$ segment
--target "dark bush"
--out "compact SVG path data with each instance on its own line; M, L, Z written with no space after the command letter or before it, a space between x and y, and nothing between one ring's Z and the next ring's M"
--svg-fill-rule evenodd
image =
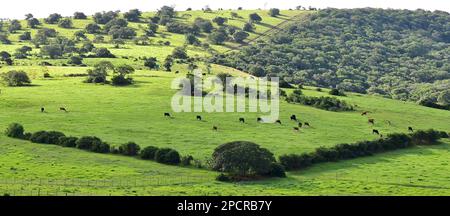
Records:
M331 89L329 93L330 95L339 96L345 96L345 93L342 91L338 89L334 88L332 89Z
M5 83L9 86L25 86L30 84L31 82L26 72L22 71L13 71L15 70L2 74L2 78Z
M185 156L181 157L181 165L186 166L190 166L192 161L195 159L190 155Z
M33 133L30 138L30 141L34 143L49 144L58 144L59 140L60 137L64 137L65 136L62 132L52 131L39 131L34 133Z
M168 148L161 148L163 149L159 149L155 154L155 160L160 163L167 164L173 164L173 165L181 163L180 162L180 156L178 152L176 150Z
M27 133L29 132L25 133L24 134L23 139L26 140L30 140L30 139L32 135L32 133Z
M301 91L299 90L295 90L294 92L287 97L286 96L286 101L289 103L297 103L322 109L330 111L350 111L354 110L353 106L352 106L348 104L344 101L333 97L316 97L306 96L302 94L297 93L296 91Z
M153 146L148 146L141 150L140 154L140 158L146 160L153 160L155 159L155 155L158 150L158 148Z
M20 139L24 138L24 127L21 125L17 123L13 123L9 125L5 132L5 135L9 137L16 138L20 138Z
M91 136L86 136L79 138L76 142L76 147L80 149L86 150L90 150L92 148L93 144L94 143L98 142L102 142L100 138Z
M110 151L110 145L104 142L100 141L94 141L91 146L90 151L98 153L109 153Z
M283 166L281 164L277 163L272 163L271 166L270 171L267 175L272 177L276 177L285 178L286 176L285 170Z
M119 153L123 155L130 156L134 156L138 155L140 150L140 146L133 142L130 142L123 144L120 146L119 147Z
M250 177L260 175L265 175L270 172L271 164L276 161L272 153L266 149L261 147L257 144L245 141L237 141L224 144L216 148L212 156L212 166L214 170L228 173L234 176L239 177Z
M217 182L218 181L225 182L230 182L231 180L231 178L225 174L222 173L216 177Z
M79 139L75 137L68 137L62 136L64 137L60 137L58 141L58 145L65 147L76 147L76 141Z

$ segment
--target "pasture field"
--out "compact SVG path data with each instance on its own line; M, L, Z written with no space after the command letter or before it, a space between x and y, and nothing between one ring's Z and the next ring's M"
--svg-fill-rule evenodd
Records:
M280 115L281 125L257 123L255 119L264 113L173 113L171 109L171 98L178 91L170 88L173 80L178 77L185 77L188 70L185 64L176 64L172 70L180 73L144 69L142 61L133 61L124 57L156 57L161 62L175 47L184 45L184 35L168 33L162 28L152 41L165 40L172 42L170 46L161 46L154 43L148 46L138 46L130 42L120 48L114 48L112 44L94 44L98 47L108 47L118 59L84 58L85 67L63 66L68 59L43 59L36 56L16 61L14 66L1 65L0 73L15 70L25 70L32 80L32 85L25 87L0 87L0 131L13 122L21 123L27 132L43 130L57 130L71 136L97 136L115 147L132 140L142 147L151 146L174 148L183 155L191 155L205 165L214 149L221 144L232 141L242 140L254 142L274 153L277 157L284 154L310 152L321 146L331 147L337 144L377 139L371 129L378 129L383 135L397 132L406 133L409 126L415 129L432 129L450 131L450 112L421 106L411 102L405 102L374 96L351 93L339 98L357 106L354 112L331 112L307 106L292 104L280 101ZM358 159L317 165L305 170L287 173L288 177L236 183L225 183L214 180L218 174L205 168L172 166L110 154L98 154L71 148L33 143L9 138L0 133L0 193L12 195L280 195L450 195L450 139L442 139L442 145L410 148ZM138 70L132 75L135 85L124 87L83 83L84 77L66 77L71 74L84 74L91 66L105 59L116 65L129 64ZM257 12L263 19L249 39L255 38L286 20L310 11L281 11L282 16L276 18L268 16L266 11L236 11L242 18L229 20L228 24L242 27L250 13ZM192 22L195 17L211 19L219 15L230 17L230 11L215 11L209 14L199 11L179 12L178 19L182 22ZM74 29L62 29L54 25L42 25L57 29L60 35L70 37L92 20L74 20ZM224 72L237 76L248 76L245 72L218 65L212 65L211 75ZM29 43L19 42L17 37L23 30L11 35L13 45L0 45L0 51L11 51ZM298 125L288 119L293 113L303 122L309 122L311 127L301 128L299 133L292 129ZM188 56L206 57L211 54L197 47L188 46ZM305 87L304 94L311 96L328 96L328 89L318 92L315 87ZM212 46L216 53L227 51L239 45L228 42L222 46ZM171 112L174 118L170 119L163 116L164 112ZM376 119L373 126L367 123L367 117ZM54 66L40 66L41 61L47 61ZM138 30L143 23L129 23ZM66 107L69 112L60 112L58 107ZM238 123L241 116L246 119L246 124ZM203 121L196 121L196 115L202 115ZM361 116L362 111L369 111L369 116ZM46 113L40 113L40 107L45 107ZM198 67L205 70L205 65L201 62ZM52 78L44 78L44 73L50 74ZM153 13L145 13L143 17L150 17ZM219 130L213 131L212 126L217 126Z

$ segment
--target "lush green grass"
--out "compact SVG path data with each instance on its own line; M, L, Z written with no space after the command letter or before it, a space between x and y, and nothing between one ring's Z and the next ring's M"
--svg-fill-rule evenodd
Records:
M26 71L32 79L33 87L0 87L0 130L13 122L19 122L30 132L41 130L57 130L73 136L96 135L114 146L133 140L143 147L149 145L175 148L183 155L191 155L205 163L216 146L229 141L242 140L254 141L277 155L291 153L309 152L320 146L332 146L339 143L374 139L379 138L371 133L374 127L383 134L398 132L406 133L408 126L418 129L450 130L450 115L448 111L427 108L411 103L351 93L341 99L358 106L356 112L331 112L300 105L288 104L282 101L280 106L282 125L256 123L256 119L262 113L173 113L170 106L171 98L176 91L170 88L173 79L186 73L186 65L175 65L174 70L180 70L181 74L144 70L142 63L122 58L110 59L114 64L130 64L139 70L133 75L137 84L129 87L116 87L83 83L83 77L67 78L62 75L84 73L89 67L62 67L66 59L48 60L34 58L16 61L17 65L0 67L0 73L15 69ZM167 195L322 195L338 194L351 195L371 194L394 195L449 195L448 163L450 143L447 139L443 145L402 150L370 157L335 163L322 164L300 172L288 173L287 179L273 179L235 184L215 182L216 172L190 167L174 167L122 156L96 154L69 148L37 144L8 138L0 134L0 192L5 193L31 195L26 191L42 189L42 194L62 194ZM171 47L151 46L137 46L130 43L119 49L112 49L113 53L120 56L154 56L161 60L171 52L172 48L184 43L184 35L169 34L164 38L160 35L156 38L171 41ZM256 27L259 33L299 13L298 11L282 11L283 17L270 19L265 11L258 11L266 24ZM178 14L191 13L192 17L185 17L184 22L190 22L197 16L212 18L221 13L226 17L230 11L219 11L214 14L192 11ZM309 122L312 127L302 128L300 132L294 132L293 127L297 125L288 118L295 113L300 120ZM212 73L228 72L236 76L248 76L243 72L213 64ZM243 18L239 20L230 20L229 24L241 26L251 11L237 11ZM308 86L303 93L313 96L328 95L325 88L322 93ZM204 51L190 46L188 54L203 56L209 55ZM13 45L1 45L0 50L13 50L21 45L14 40ZM369 117L377 122L372 126L367 123L367 117L359 115L363 111L370 111ZM96 180L114 180L114 185L101 186ZM84 59L85 64L91 65L103 59ZM44 60L56 65L51 67L37 66ZM74 25L79 28L90 22L77 20ZM62 34L68 36L76 30L58 30ZM163 112L172 112L174 119L164 118ZM70 111L64 114L57 109L63 105ZM239 117L246 117L247 124L238 123ZM46 181L58 181L63 186L46 183ZM81 179L95 186L80 185ZM53 78L43 79L44 72L49 73ZM194 119L198 114L205 119L201 122ZM220 51L230 49L224 46L214 48ZM47 113L40 113L40 106L46 107ZM211 131L214 124L220 128L218 132ZM22 184L26 180L35 180L30 184ZM111 44L96 44L112 48ZM70 184L71 180L80 184Z

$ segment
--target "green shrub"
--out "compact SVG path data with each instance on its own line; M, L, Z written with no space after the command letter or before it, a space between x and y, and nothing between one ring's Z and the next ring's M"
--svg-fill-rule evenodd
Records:
M78 149L89 150L92 148L93 144L94 143L98 142L102 142L100 138L95 137L91 136L86 136L79 138L76 142L76 146Z
M254 143L245 141L237 141L223 144L216 148L212 156L212 168L217 171L225 172L234 176L239 177L250 177L260 175L264 175L270 172L271 164L276 160L271 152L264 148L262 148L258 145Z
M191 162L195 159L190 155L186 156L181 157L181 165L186 166L190 166L191 164Z
M109 153L110 151L110 145L104 142L100 141L94 141L91 146L90 151L98 153Z
M9 125L5 132L5 135L9 137L16 138L23 138L24 136L24 127L21 125L17 123L13 123Z
M281 164L277 163L272 163L270 168L270 172L266 175L273 177L276 177L285 178L286 176L285 170L283 166Z
M171 165L179 164L180 162L180 156L178 152L176 150L168 148L160 148L155 154L155 160L160 163L167 164L173 164Z
M26 72L22 71L10 71L2 75L2 78L6 85L11 86L25 86L30 84L31 82Z
M33 133L30 138L30 141L34 143L49 144L58 144L59 142L59 138L65 136L62 132L52 131L40 131Z
M231 180L232 179L228 176L222 173L216 177L217 182L218 181L225 182L230 182Z
M140 154L140 158L146 160L153 160L155 159L155 155L158 150L158 148L153 146L148 146L141 150Z
M76 147L76 143L78 139L79 138L73 137L68 137L62 136L64 137L60 137L58 141L58 145L65 147Z
M133 142L130 142L123 144L120 146L119 147L119 153L123 155L130 156L134 156L138 155L140 150L140 146Z

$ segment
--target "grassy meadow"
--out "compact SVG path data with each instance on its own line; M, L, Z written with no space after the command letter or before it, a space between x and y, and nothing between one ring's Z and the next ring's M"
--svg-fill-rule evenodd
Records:
M178 91L170 88L173 79L187 75L186 65L175 64L173 71L179 70L180 74L145 69L141 61L136 62L122 57L127 56L136 58L146 56L157 57L160 62L176 47L184 45L184 35L168 33L163 28L152 41L167 40L171 42L170 47L156 45L138 46L130 42L118 49L109 44L94 44L98 47L107 47L119 58L111 59L83 59L87 67L63 66L67 59L41 59L34 57L17 61L14 66L2 65L0 73L12 70L25 70L32 80L32 87L12 87L0 86L0 131L13 122L21 123L27 132L42 130L57 130L71 136L97 136L115 147L132 140L142 146L172 147L184 155L190 155L205 164L215 148L226 142L239 140L252 141L271 151L277 156L284 154L309 152L321 146L333 146L337 144L377 139L371 129L377 129L383 134L398 132L406 133L409 126L415 129L431 129L450 131L450 112L421 106L410 102L405 102L374 96L350 93L340 99L357 106L354 112L332 112L296 104L280 103L280 118L282 125L257 123L255 119L263 113L173 113L171 109L171 98ZM14 195L81 195L85 194L108 195L450 195L450 140L443 138L442 145L399 150L374 156L334 163L321 164L299 172L289 172L286 179L266 179L258 181L235 183L226 183L214 181L218 173L203 168L170 166L123 156L93 153L71 148L38 144L6 137L1 133L0 138L0 193ZM130 64L138 70L132 75L136 85L125 87L83 83L84 77L66 77L70 74L84 74L89 67L102 60L108 60L115 64ZM236 11L242 18L229 20L228 24L242 27L250 13L257 12L264 18L249 39L254 38L287 19L307 11L281 11L282 16L275 18L269 16L266 11ZM229 16L230 11L215 11L211 14L200 11L179 12L178 19L184 22L192 22L195 17L211 19L219 15ZM69 37L92 20L76 20L74 29L62 29L54 25L43 25L57 29L60 35ZM248 76L244 72L218 65L212 65L212 74L227 72L237 76ZM0 51L12 52L26 43L18 42L16 37L20 32L10 35L13 45L0 45ZM297 125L288 119L293 113L303 122L309 122L311 127L301 128L299 133L292 129ZM328 96L328 89L318 92L315 87L305 87L304 94L311 96ZM210 54L193 46L188 46L189 56L209 56ZM228 42L223 46L212 46L218 52L224 52L238 45ZM166 112L172 112L174 119L168 119L162 115ZM38 66L41 61L51 62L54 66ZM367 117L375 118L375 125L368 124ZM60 112L58 107L66 107L69 112ZM362 111L369 111L369 117L361 116ZM239 123L240 116L246 119L246 124ZM196 115L201 115L204 121L196 121ZM138 30L140 23L129 23ZM44 78L43 73L49 73L52 78ZM45 107L46 113L40 113L40 107ZM143 17L150 17L153 13L145 13ZM219 131L213 131L212 126L218 126Z

